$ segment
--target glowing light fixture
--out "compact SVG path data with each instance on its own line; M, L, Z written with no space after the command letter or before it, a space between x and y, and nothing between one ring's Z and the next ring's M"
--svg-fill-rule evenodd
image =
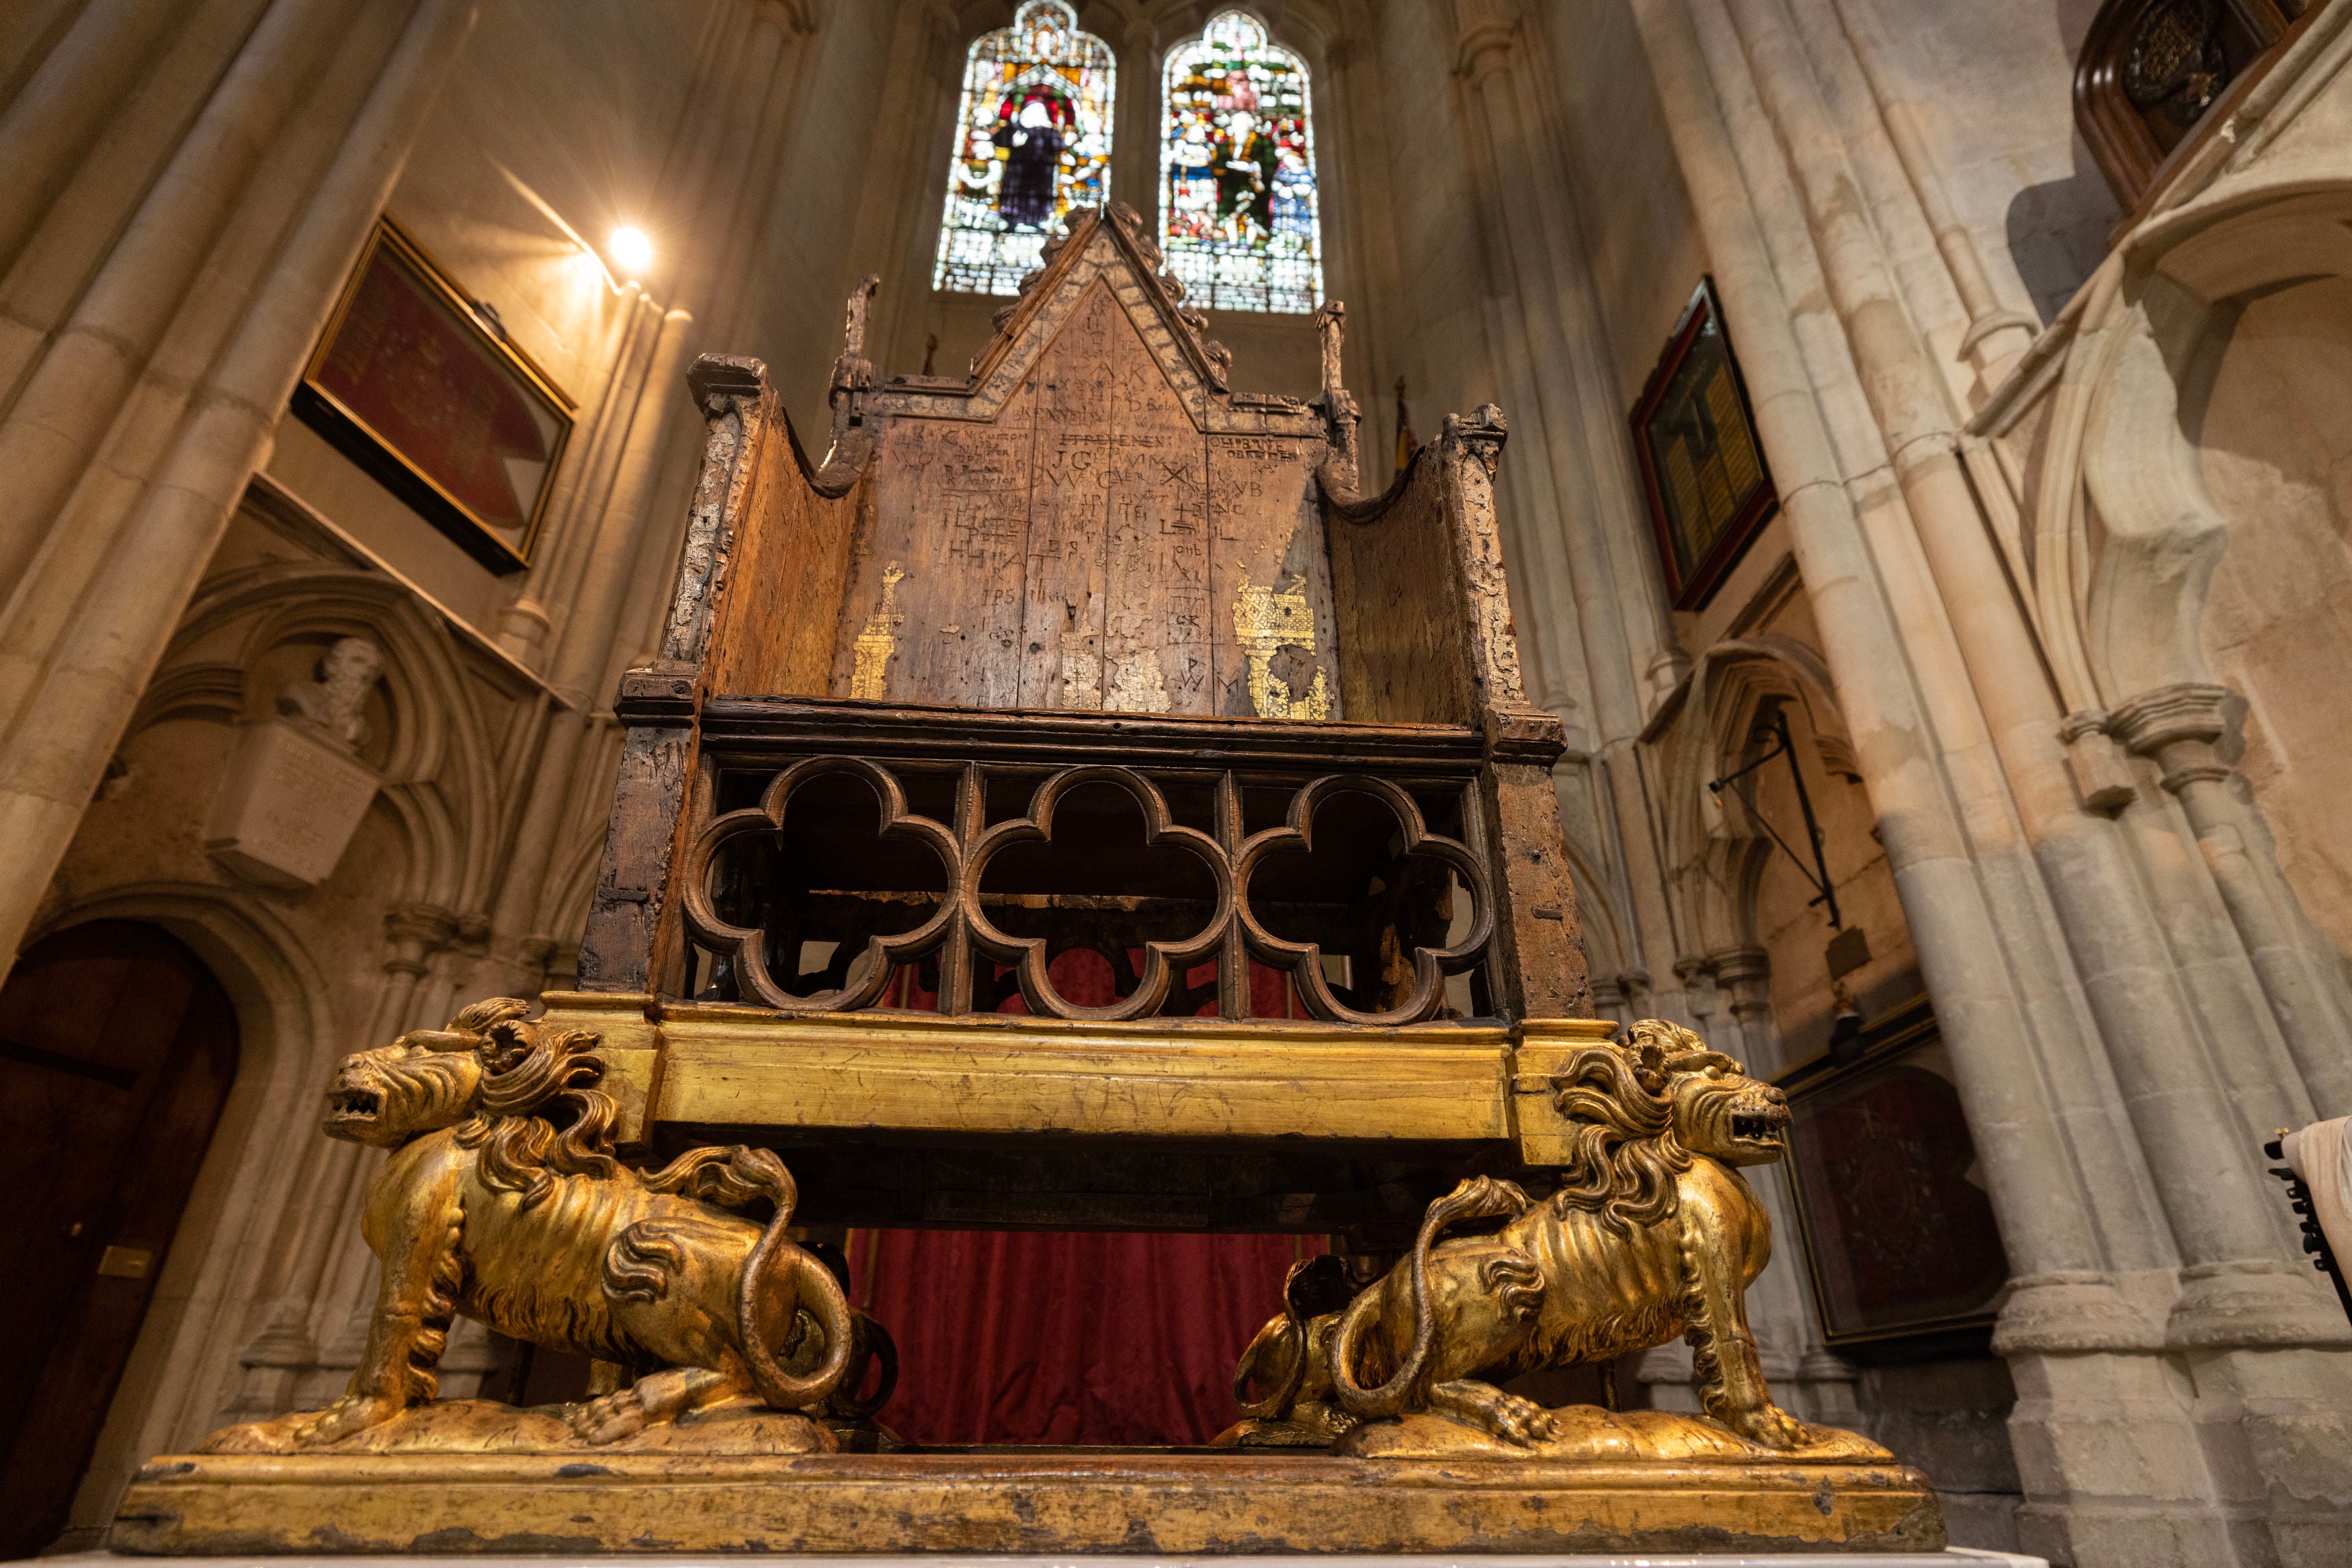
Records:
M650 241L643 231L634 226L625 226L614 231L608 241L608 254L626 277L638 276L650 266L653 259L653 248Z

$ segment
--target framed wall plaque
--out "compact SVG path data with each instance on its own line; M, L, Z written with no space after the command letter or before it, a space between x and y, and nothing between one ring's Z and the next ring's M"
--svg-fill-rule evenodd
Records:
M296 415L493 571L519 570L528 564L552 481L572 427L574 405L476 302L387 217L380 220L296 389Z
M1777 507L1777 498L1710 277L1701 281L1631 415L1634 444L1675 609L1696 610L1705 603Z
M1788 1167L1806 1261L1826 1341L1839 1348L1986 1332L1992 1325L1993 1303L2011 1272L1943 1043L1928 1002L1923 998L1865 1025L1861 1053L1843 1064L1826 1055L1798 1066L1776 1080L1790 1100Z

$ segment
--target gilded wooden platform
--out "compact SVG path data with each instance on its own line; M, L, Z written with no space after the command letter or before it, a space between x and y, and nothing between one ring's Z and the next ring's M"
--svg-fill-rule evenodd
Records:
M114 1552L161 1554L678 1552L1559 1552L1609 1551L1939 1552L1946 1539L1932 1491L1917 1472L1890 1462L1420 1460L1095 1449L730 1458L668 1454L199 1456L159 1458L134 1479L109 1541Z
M945 1132L1009 1135L1070 1134L1212 1142L1241 1138L1338 1141L1525 1143L1537 1158L1548 1153L1557 1119L1542 1114L1522 1124L1519 1099L1549 1092L1549 1076L1562 1053L1615 1032L1614 1019L1528 1019L1516 1025L1447 1022L1369 1030L1288 1020L1169 1019L1097 1023L1002 1014L950 1016L904 1011L794 1016L734 1004L674 1002L638 993L549 993L544 1027L596 1033L605 1070L601 1084L620 1104L614 1133L624 1147L645 1141L652 1124L749 1125L808 1132Z

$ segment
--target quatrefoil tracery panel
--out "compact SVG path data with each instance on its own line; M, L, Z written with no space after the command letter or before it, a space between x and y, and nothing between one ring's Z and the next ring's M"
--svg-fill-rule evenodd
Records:
M718 815L703 827L688 852L681 904L688 931L700 945L727 960L742 999L790 1012L845 1011L870 1007L879 998L898 967L918 962L943 946L956 926L961 904L955 895L965 859L956 834L941 822L909 811L901 784L893 772L862 758L826 757L803 760L782 771L766 788L758 805ZM908 931L870 935L835 988L803 996L795 994L775 976L775 959L788 956L796 977L799 954L774 954L768 925L738 925L724 916L712 894L724 853L753 837L782 836L793 795L816 780L843 776L863 780L877 797L879 838L911 841L932 850L941 864L944 890L935 912Z
M1423 1021L1441 1012L1448 977L1477 970L1492 943L1495 899L1482 846L1432 831L1422 799L1395 780L1362 772L1246 782L1251 800L1279 788L1288 801L1278 824L1244 831L1242 779L1234 773L1168 773L1108 764L1084 764L1039 776L1034 769L961 764L948 822L909 810L900 778L889 768L859 757L818 757L793 763L767 782L757 805L715 815L689 845L681 888L685 927L739 999L792 1013L852 1011L912 992L891 978L916 965L936 980L940 1011L968 1012L1013 987L1033 1014L1104 1022L1195 1010L1202 967L1222 973L1252 958L1288 975L1301 1004L1316 1019L1353 1026L1389 1026ZM903 890L862 896L897 903L898 930L856 927L863 938L835 953L821 989L808 990L789 936L780 944L757 912L812 897L805 889L739 890L773 870L745 869L755 844L788 845L786 818L795 795L820 780L859 780L875 797L878 841L922 846L942 873L937 906L917 920ZM1144 854L1172 851L1205 876L1205 898L1013 896L987 885L992 862L1013 866L1023 845L1099 853L1099 839L1055 845L1057 821L1070 831L1069 800L1083 791L1122 794L1141 816ZM1297 908L1276 885L1263 911L1252 905L1252 884L1289 856L1329 855L1347 834L1316 836L1318 813L1343 799L1381 807L1395 822L1386 852L1339 869L1353 918L1391 919L1381 945L1392 974L1335 987L1324 961L1339 934L1330 919L1302 934ZM1468 899L1468 914L1433 944L1428 924L1397 915L1415 866ZM1129 989L1107 1004L1087 1005L1064 997L1051 970L1071 950L1099 953ZM1193 807L1213 794L1208 831L1181 820L1169 800L1173 789ZM1466 779L1433 787L1462 800L1461 817L1475 830ZM859 898L854 875L824 897L855 904ZM1025 810L1004 801L1029 779ZM1224 993L1247 994L1246 976ZM764 867L784 863L772 849Z
M1492 905L1484 862L1464 841L1430 831L1418 801L1399 785L1376 776L1328 775L1307 784L1294 795L1285 824L1253 834L1242 844L1235 873L1238 911L1250 953L1263 961L1287 970L1309 1011L1319 1019L1358 1025L1391 1025L1424 1019L1437 1011L1446 976L1467 972L1482 961L1492 934ZM1409 943L1412 985L1404 999L1384 1009L1352 1006L1337 996L1322 964L1322 943L1283 940L1262 923L1247 894L1254 878L1271 858L1287 852L1312 852L1314 820L1319 808L1339 795L1368 796L1385 805L1397 820L1400 841L1396 862L1424 858L1454 873L1473 905L1466 931L1450 945L1439 947ZM1369 985L1351 987L1360 998Z
M1033 1012L1094 1022L1152 1016L1160 1010L1174 983L1186 970L1216 954L1234 912L1231 868L1223 849L1212 835L1176 822L1164 795L1145 776L1127 768L1097 765L1071 768L1052 775L1037 787L1026 816L992 824L981 834L965 865L963 889L972 946L986 956L1014 966L1022 995ZM1130 994L1108 1006L1080 1006L1063 998L1048 976L1053 943L1045 936L1017 937L1004 933L986 912L980 889L991 862L1015 844L1051 842L1057 807L1072 792L1091 785L1108 785L1128 794L1143 814L1146 849L1172 847L1191 853L1206 868L1213 886L1213 913L1202 927L1180 940L1146 939L1143 967Z

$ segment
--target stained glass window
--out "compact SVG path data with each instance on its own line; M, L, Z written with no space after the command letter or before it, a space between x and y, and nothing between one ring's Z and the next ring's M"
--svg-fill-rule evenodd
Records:
M1164 245L1171 271L1187 285L1187 303L1211 308L1310 313L1322 302L1318 210L1313 162L1307 73L1298 55L1270 43L1264 26L1245 14L1230 10L1212 17L1200 37L1172 49L1166 68L1162 149Z
M1115 71L1111 51L1102 39L1078 29L1074 9L1063 0L1026 0L1010 26L983 34L970 47L934 281L937 289L987 294L1017 295L1020 279L1039 265L1043 239L1074 206L1100 205L1108 197Z

